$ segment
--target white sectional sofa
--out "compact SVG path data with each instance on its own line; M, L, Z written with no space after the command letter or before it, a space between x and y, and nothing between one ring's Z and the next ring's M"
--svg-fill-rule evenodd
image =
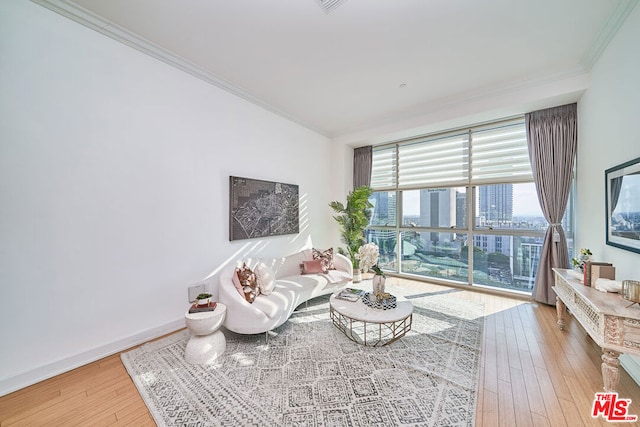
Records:
M283 258L263 260L248 260L244 261L250 269L254 269L259 264L266 265L275 278L275 285L269 295L262 294L256 297L253 303L249 303L238 291L232 280L235 273L236 265L226 268L220 276L218 301L226 305L227 309L226 316L223 326L230 331L242 334L255 334L267 332L283 324L298 306L308 300L323 295L330 294L337 290L344 288L352 280L353 272L350 260L346 257L337 253L333 254L333 264L336 270L330 270L325 274L301 274L300 264L313 259L312 250L308 249Z

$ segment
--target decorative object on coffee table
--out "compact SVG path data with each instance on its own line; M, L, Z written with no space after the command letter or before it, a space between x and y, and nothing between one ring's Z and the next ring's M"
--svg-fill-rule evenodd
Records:
M397 301L396 297L388 293L368 293L363 296L363 303L368 306L376 309L387 310L396 308Z
M372 280L373 284L373 293L384 293L385 291L386 274L383 272L377 264L372 267L372 269L375 273L375 274Z
M345 288L336 294L336 298L354 302L360 299L366 292L363 290L352 288Z
M357 281L354 276L354 282L356 283L362 280L362 273L368 273L373 266L377 264L379 256L379 251L378 246L374 243L366 243L360 247L356 256L358 263L358 269L361 274Z
M359 248L358 253L359 266L360 270L364 273L368 272L372 267L378 263L379 255L379 251L378 246L374 243L366 243Z

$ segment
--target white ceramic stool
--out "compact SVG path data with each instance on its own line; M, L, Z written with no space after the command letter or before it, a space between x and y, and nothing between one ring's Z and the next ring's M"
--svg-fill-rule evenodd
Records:
M185 359L188 363L195 364L207 364L212 362L222 355L226 349L226 340L224 335L219 329L225 319L226 311L226 305L218 303L214 311L191 313L187 312L185 315L185 323L191 334L185 350Z

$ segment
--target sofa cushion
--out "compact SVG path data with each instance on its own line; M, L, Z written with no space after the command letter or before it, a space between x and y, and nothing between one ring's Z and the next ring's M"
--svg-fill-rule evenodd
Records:
M300 274L300 265L303 261L308 260L313 260L311 250L305 250L300 252L299 252L280 259L278 261L275 268L276 278L291 276Z
M310 274L325 273L328 271L324 267L322 260L318 259L313 260L303 261L301 265L302 274Z
M255 273L245 264L239 269L237 269L236 274L243 289L244 296L247 302L253 303L256 297L260 294L260 290L258 286Z
M275 274L273 270L266 264L264 262L260 262L254 269L258 286L262 295L270 295L275 287Z
M322 276L327 279L328 283L335 284L352 281L352 276L348 273L344 271L338 270L329 270Z
M300 300L300 293L305 290L297 283L286 280L277 280L274 290L270 295L261 295L255 299L253 306L262 311L268 318L273 319L283 316L288 317Z
M312 253L313 259L319 259L322 263L325 270L334 270L335 268L333 264L333 248L330 248L323 251L313 248Z

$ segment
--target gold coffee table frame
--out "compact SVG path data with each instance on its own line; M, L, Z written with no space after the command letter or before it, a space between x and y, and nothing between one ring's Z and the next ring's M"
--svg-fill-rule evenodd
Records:
M411 302L401 297L397 297L396 307L386 310L371 308L362 302L362 298L354 302L338 299L335 294L330 297L330 316L334 325L350 339L355 342L367 346L383 346L391 343L402 337L411 330L413 306Z

